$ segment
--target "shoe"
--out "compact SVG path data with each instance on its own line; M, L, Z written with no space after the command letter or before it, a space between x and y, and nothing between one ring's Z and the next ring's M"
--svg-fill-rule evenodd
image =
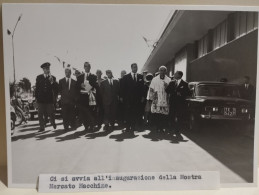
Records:
M108 130L109 129L109 125L105 125L103 129L104 130Z
M53 128L56 129L57 125L56 127L56 124L53 124Z
M94 130L94 128L91 124L88 129L89 132L93 132Z
M133 132L137 131L136 128L137 127L131 127L131 131Z
M109 127L109 131L113 131L114 129L114 125L112 125Z
M131 132L131 127L129 126L128 125L124 131L125 133L130 132Z
M45 129L41 129L37 132L41 132L45 131Z
M74 131L78 129L76 128L78 127L74 126L71 128L73 132Z

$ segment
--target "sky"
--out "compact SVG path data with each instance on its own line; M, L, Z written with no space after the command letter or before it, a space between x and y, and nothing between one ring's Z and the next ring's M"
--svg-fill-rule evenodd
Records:
M51 62L51 74L57 77L58 80L64 77L64 72L62 64L53 56L56 56L70 64L75 68L83 71L83 65L85 61L89 61L92 67L91 72L95 73L97 69L101 69L104 75L106 69L111 69L115 78L119 78L121 70L130 71L130 64L137 63L140 71L146 61L152 50L144 41L143 36L149 40L157 41L167 24L174 11L171 6L153 5L93 5L71 4L5 4L3 7L3 24L4 46L4 58L5 68L9 75L9 81L13 81L12 41L11 36L7 34L7 28L12 32L19 16L23 15L17 26L14 37L16 80L26 77L28 77L34 85L37 75L42 73L41 64L47 62Z

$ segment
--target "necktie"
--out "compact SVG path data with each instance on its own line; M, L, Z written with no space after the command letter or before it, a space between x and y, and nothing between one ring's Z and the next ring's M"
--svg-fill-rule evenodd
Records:
M112 85L112 80L110 78L110 85L112 88L113 83Z
M88 73L86 73L86 81L88 78Z
M136 83L136 74L134 74L134 80Z

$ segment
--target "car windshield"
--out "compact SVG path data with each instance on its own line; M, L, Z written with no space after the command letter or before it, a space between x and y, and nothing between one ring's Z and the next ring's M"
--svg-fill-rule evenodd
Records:
M196 92L195 90L197 96L212 96L227 97L231 97L240 98L240 95L239 90L237 86L223 85L200 85L196 88Z

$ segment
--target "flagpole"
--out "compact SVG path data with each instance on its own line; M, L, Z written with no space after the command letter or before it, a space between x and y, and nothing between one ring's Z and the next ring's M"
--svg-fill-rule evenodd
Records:
M14 88L15 88L16 78L15 62L15 56L14 41L14 37L16 28L20 20L21 20L22 14L18 17L18 18L13 31L12 34L10 30L7 30L7 34L10 35L11 35L12 41L12 45L13 61L13 72L14 82L13 80ZM14 94L15 98L16 96L16 89L15 89Z

